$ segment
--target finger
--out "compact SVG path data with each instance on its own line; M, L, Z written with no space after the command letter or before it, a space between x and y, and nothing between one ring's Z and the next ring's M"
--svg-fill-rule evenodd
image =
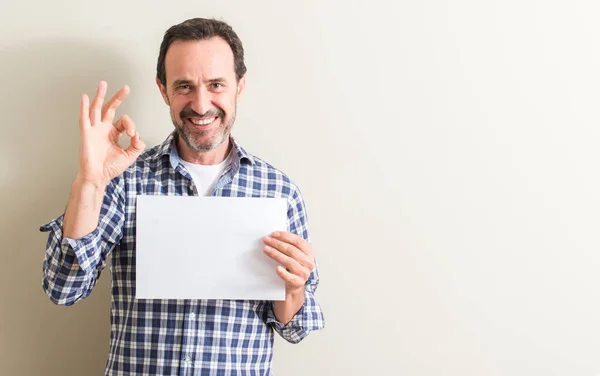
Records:
M305 268L301 263L269 246L264 246L264 253L273 259L283 266L289 271L294 274L306 280L310 276L310 271Z
M135 124L132 120L128 115L123 115L112 125L118 130L119 134L126 133L129 137L133 137L136 133Z
M101 81L98 87L97 91L96 96L93 101L90 110L90 121L94 124L101 122L101 108L106 94L107 88L107 84L105 81Z
M298 261L303 265L312 269L313 264L310 260L310 256L305 253L292 244L281 241L272 237L265 237L264 243L276 249L282 253Z
M87 95L83 93L80 103L80 118L79 120L80 128L82 131L86 128L90 126L89 113L89 99Z
M276 239L289 244L295 247L303 252L308 254L310 251L310 244L302 237L294 233L281 231L278 231L271 234L272 237Z
M122 103L129 93L129 87L126 85L119 90L102 108L102 115L101 120L104 122L112 122L114 118L116 110Z
M129 157L132 162L138 157L145 148L145 144L144 142L140 140L138 131L131 139L130 145L125 151Z
M300 277L291 273L281 266L277 266L276 271L279 276L288 284L294 287L301 287L305 285L306 281L304 280Z

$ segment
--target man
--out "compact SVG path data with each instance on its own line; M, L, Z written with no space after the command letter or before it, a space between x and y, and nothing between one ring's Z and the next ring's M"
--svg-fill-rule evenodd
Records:
M309 242L305 205L299 190L285 174L244 150L230 135L236 114L236 105L246 85L243 46L236 33L224 22L206 19L190 19L169 29L165 34L159 53L156 82L170 112L176 130L162 143L147 151L132 120L126 114L114 121L115 112L130 90L125 86L104 104L108 84L101 82L91 104L86 94L81 97L80 112L81 141L79 167L64 214L40 228L49 234L43 266L43 288L55 304L70 305L89 296L110 255L112 262L112 295L110 351L105 372L111 375L271 375L272 350L274 331L291 343L298 343L311 332L324 327L324 318L314 295L319 280L313 250ZM144 300L135 298L135 240L136 196L141 194L283 197L288 201L288 231L266 235L264 252L280 264L274 271L286 282L286 301L198 300ZM124 133L130 137L130 147L122 149L117 138Z

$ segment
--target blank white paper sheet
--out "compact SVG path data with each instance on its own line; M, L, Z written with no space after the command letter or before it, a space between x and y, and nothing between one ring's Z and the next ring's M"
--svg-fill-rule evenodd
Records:
M251 198L141 195L137 197L136 260L136 299L230 299L253 300L285 300L285 282L275 273L278 263L263 253L263 238L275 231L287 231L287 200L283 198Z

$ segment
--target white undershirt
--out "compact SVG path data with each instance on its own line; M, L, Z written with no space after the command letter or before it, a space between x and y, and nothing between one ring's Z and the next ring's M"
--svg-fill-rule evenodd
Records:
M219 179L227 167L232 157L233 148L227 158L219 164L211 165L207 165L195 164L184 160L180 160L190 174L198 191L198 194L202 196L210 196L212 193Z

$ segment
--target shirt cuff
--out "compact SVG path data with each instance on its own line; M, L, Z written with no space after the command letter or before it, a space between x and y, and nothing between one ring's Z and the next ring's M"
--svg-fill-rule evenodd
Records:
M62 253L61 260L71 251L73 252L80 268L83 272L88 273L94 270L98 261L97 249L99 249L101 238L100 232L98 227L92 232L79 239L68 238L63 236L63 223L64 215L61 216L41 226L39 231L46 232L51 232L59 244Z
M287 341L291 343L298 343L308 335L312 331L324 328L324 319L321 309L312 293L305 289L304 293L305 297L304 303L298 311L287 324L284 324L277 319L274 313L273 302L271 302L267 315L266 323L271 326Z

